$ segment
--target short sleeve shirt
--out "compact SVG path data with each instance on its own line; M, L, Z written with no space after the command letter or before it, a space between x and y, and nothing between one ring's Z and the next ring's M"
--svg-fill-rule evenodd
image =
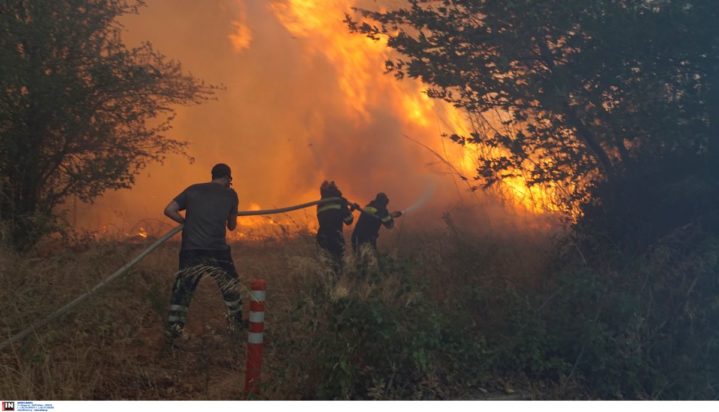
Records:
M186 210L185 219L182 235L182 250L224 250L229 249L226 240L226 223L230 213L237 211L238 205L238 196L234 190L215 183L203 183L190 186L181 193L174 199L182 210Z

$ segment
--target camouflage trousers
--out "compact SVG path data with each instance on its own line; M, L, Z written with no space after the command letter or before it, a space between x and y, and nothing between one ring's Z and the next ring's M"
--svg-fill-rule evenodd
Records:
M227 308L230 321L236 326L242 327L242 303L240 285L231 255L229 250L181 250L179 270L172 288L172 294L167 321L167 337L174 338L180 336L186 323L190 302L194 292L202 276L209 275L214 279L220 290Z

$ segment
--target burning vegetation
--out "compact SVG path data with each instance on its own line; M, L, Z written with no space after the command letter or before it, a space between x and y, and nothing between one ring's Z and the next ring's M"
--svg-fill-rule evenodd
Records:
M207 171L218 161L230 164L240 210L270 209L316 200L323 180L336 181L347 201L336 206L359 214L371 199L392 199L388 207L404 216L381 241L371 269L351 250L338 258L333 269L317 255L318 209L264 216L241 216L226 240L242 245L232 249L242 283L257 275L268 279L268 379L261 396L271 399L475 399L516 395L533 398L712 399L717 397L719 258L719 99L719 9L713 0L567 2L563 1L371 0L224 0L74 1L33 2L10 0L0 5L0 243L0 301L10 302L0 322L0 341L84 290L173 227L160 216L164 206L189 185L211 180ZM170 399L235 397L237 344L226 336L209 291L201 288L189 321L185 363L155 357L178 245L171 242L128 275L133 278L89 304L93 308L64 318L64 328L48 327L12 351L0 351L0 391L21 398ZM178 384L196 363L202 372ZM390 211L374 211L390 228Z
M309 1L276 1L261 5L243 2L199 6L158 1L151 3L141 14L123 19L126 29L122 36L131 44L144 38L178 58L195 73L225 86L217 101L177 114L175 134L189 140L188 153L197 161L189 166L183 158L169 158L163 166L148 166L148 177L140 176L132 191L109 193L93 207L82 206L82 226L91 228L110 223L120 226L156 215L166 201L191 182L207 180L204 172L214 161L227 161L238 171L236 185L242 210L250 210L253 203L278 206L315 199L319 182L329 177L341 183L350 199L363 204L381 190L392 194L393 204L400 209L413 203L430 185L439 187L427 206L438 215L469 196L465 191L479 189L474 181L479 160L490 155L497 158L498 150L475 144L457 145L448 138L456 133L469 134L477 127L464 111L427 95L423 82L409 79L399 82L383 73L386 60L396 56L384 39L378 42L349 32L341 17L363 4L350 1L315 2ZM560 212L562 199L552 185L530 185L519 172L486 191L479 190L475 195L506 206L508 215L519 213L539 214ZM289 231L315 230L315 216L299 214L278 218ZM163 20L210 28L196 33L191 40L164 28ZM276 223L266 218L240 219L240 226L258 232L275 233ZM286 50L290 52L268 55L266 50ZM282 119L262 124L256 119ZM242 238L248 234L241 231L231 236ZM491 124L499 128L499 118ZM293 67L289 73L281 67Z

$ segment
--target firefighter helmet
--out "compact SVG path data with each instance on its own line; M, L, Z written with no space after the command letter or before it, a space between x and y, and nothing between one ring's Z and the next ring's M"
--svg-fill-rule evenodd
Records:
M389 203L389 199L387 195L383 192L379 192L381 193L378 193L375 199L375 202L385 206Z
M329 181L325 180L321 185L320 190L321 196L322 198L333 197L341 197L342 195L341 191L337 187L334 181Z

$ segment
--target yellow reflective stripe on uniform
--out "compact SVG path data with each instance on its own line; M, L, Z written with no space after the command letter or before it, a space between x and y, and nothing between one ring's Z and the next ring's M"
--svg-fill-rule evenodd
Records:
M353 221L353 217L354 216L350 215L344 218L344 222L351 223Z
M322 206L318 208L317 213L320 213L329 210L341 210L341 205L336 203L330 203L332 204L327 204Z
M376 216L378 210L374 207L369 206L364 208L364 212L373 216Z
M383 222L388 222L392 220L392 217L391 216L387 216L383 218L380 220Z

